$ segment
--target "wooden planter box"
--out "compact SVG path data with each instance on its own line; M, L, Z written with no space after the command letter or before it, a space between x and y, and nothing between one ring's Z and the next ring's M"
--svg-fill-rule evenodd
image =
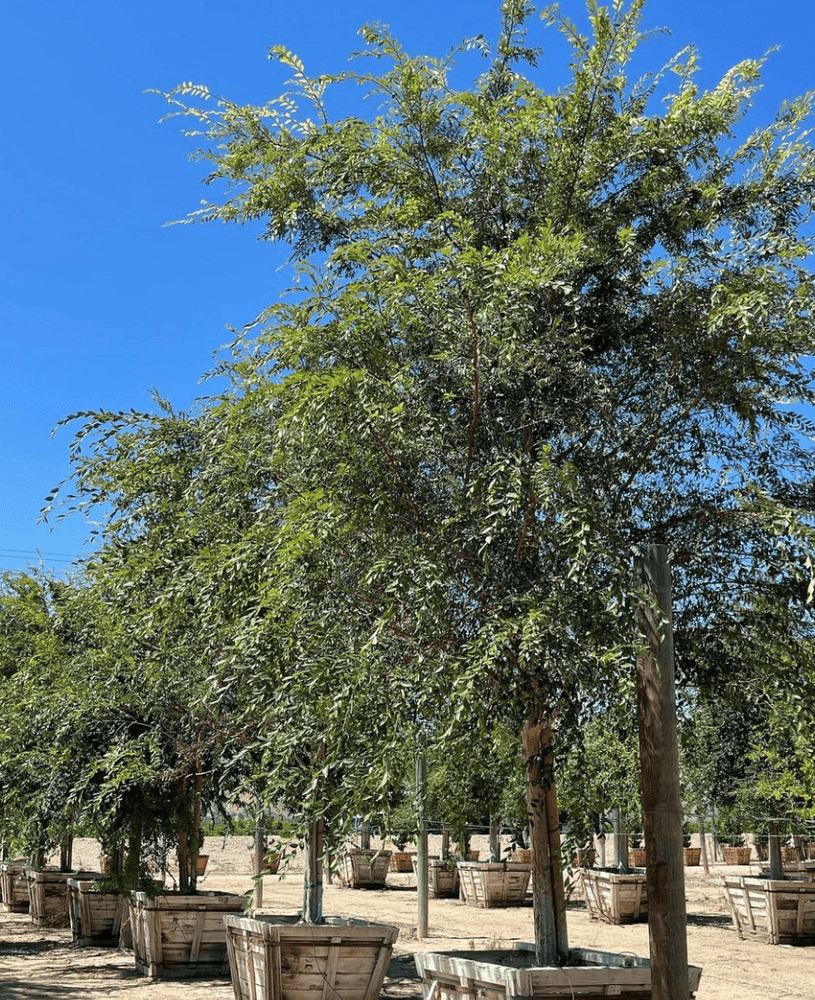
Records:
M334 1000L378 1000L398 932L397 927L373 924L352 919L329 918L321 925L298 924L299 917L262 915L250 918L229 915L224 920L230 970L235 1000L303 1000L307 998Z
M535 1000L604 1000L610 995L647 1000L652 997L650 962L645 959L584 949L571 949L570 964L565 967L543 967L534 965L534 947L520 944L514 951L430 953L418 953L414 956L417 969L423 979L425 1000L471 1000L475 996L483 996L495 1000L512 1000L517 997ZM689 965L689 1000L696 996L702 969Z
M701 848L696 848L688 847L683 849L684 865L687 866L699 866L701 859Z
M525 904L531 873L531 865L511 862L458 862L461 889L465 903L485 908L516 906Z
M0 897L2 904L0 908L8 912L17 912L24 913L29 911L29 899L28 884L25 874L28 864L27 859L17 859L0 862Z
M117 891L100 892L98 880L69 878L67 884L69 916L74 945L105 947L119 946L126 950L132 950L132 936L130 924L130 900ZM163 880L152 881L155 891L163 889Z
M724 876L721 881L734 925L741 938L748 936L758 938L771 944L815 944L815 883L790 879L774 880L749 877Z
M224 975L229 971L224 917L229 914L239 914L246 908L247 896L228 893L200 892L191 895L171 893L156 896L151 899L143 891L136 891L130 899L130 919L137 972L152 978L183 978Z
M724 863L731 865L746 865L750 863L751 847L730 847L722 846L722 852Z
M578 849L572 859L571 867L588 868L593 868L596 860L596 850L592 848L587 849Z
M644 849L633 848L629 850L629 867L642 868L646 866L646 853Z
M510 854L510 860L515 863L532 864L532 853L531 849L515 848Z
M397 873L409 873L413 872L413 860L416 856L416 852L405 852L395 851L391 853L389 867L389 871Z
M647 887L645 874L622 874L615 870L599 869L584 869L581 874L589 917L617 925L633 923L647 918Z
M390 863L391 852L385 851L377 852L373 850L364 851L356 849L344 853L340 859L339 876L343 885L352 888L380 888L385 886Z
M815 861L806 861L802 862L797 862L784 866L784 872L793 878L805 881L815 882ZM762 874L762 877L767 877Z
M95 879L102 876L97 872L61 872L55 869L47 869L39 870L27 867L25 871L29 900L29 914L34 925L58 928L68 928L70 924L67 883L69 879Z
M815 862L811 862L807 861L783 866L783 878L806 882L815 882ZM762 868L758 873L757 877L761 879L767 879L771 878L769 868Z
M432 898L455 898L459 896L460 878L457 864L450 864L439 859L428 859L428 895ZM418 876L417 860L414 855L412 862L414 874Z
M67 883L68 902L70 925L74 944L81 946L118 946L122 923L129 916L129 905L127 899L120 892L103 892L98 889L96 881L70 878Z

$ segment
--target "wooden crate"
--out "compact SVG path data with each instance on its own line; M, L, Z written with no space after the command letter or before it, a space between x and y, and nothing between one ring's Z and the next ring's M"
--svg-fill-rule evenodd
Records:
M583 869L581 873L587 908L590 918L618 925L627 924L647 919L647 892L646 877L645 873L622 874L615 870L599 869Z
M517 863L531 864L532 860L532 853L531 849L517 848L516 846L510 853L510 861Z
M645 959L584 949L572 949L569 954L570 964L563 967L543 967L534 965L534 947L522 944L512 951L431 953L416 953L414 957L417 969L423 981L425 1000L471 1000L474 996L488 1000L512 1000L516 997L553 1000L605 1000L609 996L649 1000L652 996L650 961ZM689 965L689 1000L696 996L702 969Z
M688 847L683 849L684 866L699 866L701 859L701 848L694 848Z
M136 967L141 974L151 978L186 978L221 975L228 973L228 965L224 916L231 914L241 914L247 905L246 895L200 891L193 894L166 893L150 898L142 891L133 892L130 902L130 918Z
M746 865L750 863L751 851L751 847L732 847L722 846L722 854L724 863L731 865Z
M373 924L353 919L329 918L322 925L304 925L297 916L260 915L253 918L227 916L224 921L232 983L235 1000L322 1000L378 1000L398 930L395 926Z
M594 867L596 860L596 850L593 848L577 849L571 861L571 867L586 868L590 868Z
M416 856L416 852L405 852L395 851L391 853L389 867L389 871L397 873L411 873L413 870L413 860Z
M344 853L339 860L339 873L342 884L347 887L354 888L380 888L385 885L389 869L391 852L383 851L352 849Z
M451 864L439 859L428 859L428 895L432 898L454 898L459 896L460 877L457 864ZM417 861L415 855L412 859L412 865L414 873L418 878Z
M629 851L629 857L628 861L629 867L636 868L641 868L645 867L647 862L645 849L635 848L631 848Z
M815 944L815 883L792 879L773 880L750 877L724 876L721 882L735 928L741 937L755 937L773 944Z
M461 889L465 903L485 908L524 905L531 875L531 865L511 862L458 862Z
M34 925L58 928L68 928L70 924L67 883L69 879L93 879L102 877L100 872L61 872L55 869L47 869L39 870L27 867L25 873L29 898L29 914Z
M122 922L129 917L129 905L127 899L120 892L103 892L99 890L97 881L69 878L67 884L69 915L73 941L77 946L118 946Z
M19 912L24 913L29 911L29 899L28 884L25 874L28 864L27 859L12 859L0 863L0 898L2 902L0 909L9 912Z
M815 881L815 861L796 861L796 862L784 865L784 873L796 879L807 881Z

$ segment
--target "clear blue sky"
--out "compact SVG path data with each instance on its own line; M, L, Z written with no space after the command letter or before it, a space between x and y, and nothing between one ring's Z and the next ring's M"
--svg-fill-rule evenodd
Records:
M75 517L52 529L36 523L46 494L66 473L70 431L50 432L61 418L79 409L149 408L152 385L181 409L206 390L199 382L217 348L229 338L225 327L249 322L287 283L278 268L282 255L243 228L162 225L193 210L206 192L199 183L203 168L188 162L189 145L174 122L158 125L165 106L145 89L168 90L184 80L205 83L215 95L259 104L280 92L287 73L266 58L269 47L280 42L303 57L309 74L341 70L360 43L358 26L372 20L386 22L409 51L442 54L464 37L480 33L495 37L498 0L77 0L0 0L0 78L4 103L0 157L2 256L0 283L3 389L0 428L0 569L20 569L41 562L61 573L72 557L87 554L87 525ZM764 90L756 105L755 122L769 118L781 100L815 88L815 7L810 0L650 0L644 24L671 28L671 35L649 42L644 51L651 69L682 47L694 42L702 53L703 85L713 85L732 64L780 45L766 70ZM540 30L545 50L540 78L554 88L568 80L562 49ZM583 0L563 0L561 9L579 21L584 12Z

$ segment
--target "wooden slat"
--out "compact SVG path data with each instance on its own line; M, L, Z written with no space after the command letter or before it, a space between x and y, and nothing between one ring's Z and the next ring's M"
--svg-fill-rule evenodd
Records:
M341 937L332 937L330 941L323 982L322 996L322 1000L330 1000L331 996L335 993L336 980L340 956Z
M194 964L198 962L205 922L207 914L204 908L200 907L197 911L193 936L190 951L190 962Z
M163 970L164 952L162 936L161 913L159 909L145 909L145 925L147 932L146 938L148 942L148 964L150 968L156 970L150 974L157 977Z
M257 983L256 953L251 940L248 935L244 935L243 942L246 964L246 973L249 992L249 1000L258 1000Z

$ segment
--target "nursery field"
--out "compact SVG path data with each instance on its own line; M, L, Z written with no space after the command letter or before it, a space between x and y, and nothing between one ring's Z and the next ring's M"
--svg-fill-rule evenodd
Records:
M132 955L112 949L72 948L70 931L35 928L25 914L1 913L0 918L0 999L5 1000L232 1000L231 983L223 979L176 982L149 981L136 974ZM698 1000L810 1000L815 994L815 947L793 948L740 940L732 928L716 879L721 874L748 874L748 869L715 864L708 879L701 868L686 868L689 961L704 968ZM390 873L385 890L357 890L341 888L336 882L326 886L325 909L329 915L356 916L398 925L400 931L382 994L383 998L421 998L421 991L411 956L417 951L499 947L531 938L531 906L485 910L470 907L457 900L430 899L430 938L416 940L416 896L414 876ZM571 945L648 956L648 925L612 926L588 919L579 889L569 904L569 936ZM201 888L240 892L250 889L250 838L234 837L227 840L208 838L203 851L209 854L209 866ZM296 859L286 878L265 877L263 913L295 913L300 905L302 866ZM90 840L77 840L74 849L75 864L90 867L98 865L98 844ZM473 848L486 851L486 839L473 838Z

